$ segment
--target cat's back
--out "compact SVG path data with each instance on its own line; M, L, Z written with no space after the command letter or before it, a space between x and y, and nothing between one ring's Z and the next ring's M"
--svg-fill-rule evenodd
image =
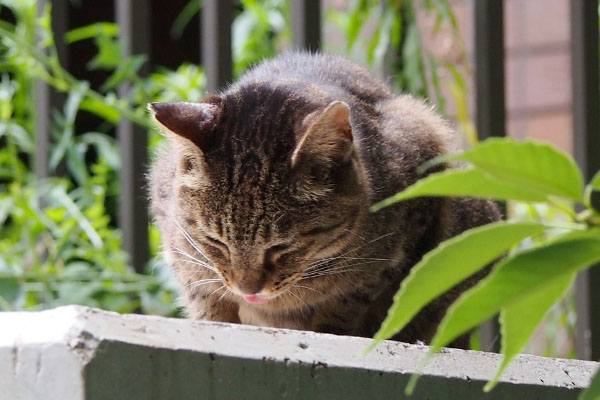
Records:
M294 85L294 83L300 87L315 86L323 89L333 96L351 103L356 101L368 104L374 104L380 101L391 98L393 94L387 85L380 80L375 78L363 68L341 57L327 54L315 54L300 52L291 52L273 59L264 61L244 74L230 89L234 91L242 87L264 82L275 85L279 83L289 85Z
M237 98L267 96L276 87L280 87L289 99L298 106L301 102L325 105L333 101L344 101L350 108L355 140L370 177L373 201L379 201L403 189L417 179L416 169L424 162L453 148L454 133L445 120L435 113L429 104L412 96L395 94L384 81L375 77L364 68L339 56L301 52L290 52L262 62L242 75L225 93Z

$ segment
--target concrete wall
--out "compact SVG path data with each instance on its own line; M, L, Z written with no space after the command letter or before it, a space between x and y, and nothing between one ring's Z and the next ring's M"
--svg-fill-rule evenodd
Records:
M41 312L21 313L0 313L0 399L145 399L379 399L402 398L406 383L427 351L427 347L394 342L385 342L365 357L358 355L369 343L368 339L237 325L188 321L149 316L123 315L77 306L69 306ZM414 399L505 399L510 397L532 399L575 399L580 389L588 384L599 363L528 356L520 356L504 376L496 389L484 397L481 389L500 362L500 355L450 349L444 351L429 364L418 384Z

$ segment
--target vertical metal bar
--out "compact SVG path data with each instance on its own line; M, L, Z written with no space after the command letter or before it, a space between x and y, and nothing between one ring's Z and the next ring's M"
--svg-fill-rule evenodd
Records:
M321 33L321 17L320 0L295 0L291 2L293 38L294 48L312 51L316 51L320 49Z
M474 5L474 35L475 53L476 123L479 139L483 140L492 137L500 137L505 136L505 80L504 39L504 0L475 0ZM497 319L492 319L482 325L481 330L481 345L483 351L499 351L500 345L499 335L500 329Z
M232 48L231 44L232 8L232 0L204 0L202 11L201 32L202 60L207 82L206 88L208 92L215 92L232 80Z
M587 181L600 169L600 100L600 78L598 12L598 0L571 0L571 19L572 95L573 135L574 155ZM579 274L576 285L577 324L576 347L578 358L600 360L600 290L600 266L597 266ZM600 197L594 197L593 205L600 210Z
M117 134L121 149L121 156L122 162L120 174L121 185L119 211L119 225L123 235L123 247L130 255L132 264L137 272L143 272L149 257L148 228L148 208L145 190L145 175L147 160L147 132L129 121L122 119L117 126ZM150 27L150 2L129 0L114 0L116 19L120 29L120 40L123 45L123 56L127 57L133 54L148 54L150 49L151 32ZM130 89L129 85L124 85L118 90L121 97L126 95ZM150 66L146 65L139 73L147 73Z
M49 160L51 149L51 121L52 110L62 108L65 98L64 94L60 93L55 90L39 78L35 83L36 89L36 133L35 137L36 143L36 150L33 162L36 176L40 178L45 178L50 176ZM68 4L67 0L53 0L51 4L52 27L56 40L56 45L59 58L61 65L65 66L67 63L67 48L65 42L62 40L67 29L68 21ZM37 5L38 14L40 16L49 2L48 0L40 0Z
M474 4L475 28L475 76L476 98L476 122L479 138L483 140L490 137L498 137L505 136L505 93L504 30L504 0L475 0Z

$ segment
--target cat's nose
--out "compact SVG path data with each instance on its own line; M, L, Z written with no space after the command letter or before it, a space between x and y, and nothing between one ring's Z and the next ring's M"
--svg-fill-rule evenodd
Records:
M264 287L265 282L264 279L242 279L236 283L236 285L240 291L245 295L251 295L260 293Z

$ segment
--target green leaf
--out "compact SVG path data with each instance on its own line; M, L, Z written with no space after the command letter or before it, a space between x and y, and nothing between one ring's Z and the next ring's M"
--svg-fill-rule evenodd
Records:
M535 291L526 296L501 309L500 318L502 338L502 346L501 353L504 355L502 363L493 379L484 387L484 391L489 391L495 386L503 372L510 363L523 349L534 332L536 328L541 322L548 311L559 299L563 297L571 285L576 275L575 273L563 274L548 283L544 290Z
M34 152L35 148L35 145L30 134L21 126L16 123L12 122L8 122L0 121L0 138L5 134L12 137L19 148L19 150L30 154Z
M84 83L72 89L66 101L64 107L64 119L60 121L61 129L59 136L59 142L54 147L50 156L49 164L52 169L55 169L63 158L65 153L70 145L72 145L72 138L74 134L74 128L75 120L79 106L88 89L87 83Z
M67 150L68 157L66 158L68 170L73 176L78 185L82 186L89 181L89 174L87 166L85 162L85 154L87 150L87 146L83 143L76 143L69 146Z
M84 98L80 104L80 109L88 111L95 114L104 119L112 123L117 123L121 117L119 111L113 107L107 105L100 101L94 99L88 98Z
M423 196L467 196L489 198L500 200L543 201L547 198L542 194L529 188L505 183L478 169L469 168L467 169L451 169L431 175L418 181L403 191L372 206L371 210L375 211L400 201Z
M118 35L119 31L118 25L114 23L102 22L98 22L78 28L73 29L65 34L65 39L68 44L87 39L94 38L100 35L111 37L115 37Z
M423 54L419 29L416 23L413 22L408 25L404 42L402 53L404 64L404 73L407 79L406 82L408 91L418 97L428 97L428 85L425 68L423 60ZM410 8L409 3L405 3Z
M88 64L89 69L113 69L118 67L122 61L122 44L112 37L104 35L98 35L95 40L98 50L97 54Z
M347 53L353 48L355 42L358 37L361 30L369 16L369 15L373 7L369 7L369 2L366 0L358 0L355 9L350 13L346 30L346 35Z
M466 231L459 235L444 242L424 256L422 260L412 268L408 277L403 281L400 289L394 298L394 303L388 312L388 316L375 336L375 341L371 344L370 348L374 347L379 341L389 338L404 328L408 323L425 305L457 284L481 269L499 257L510 248L529 236L536 235L548 228L544 225L536 223L510 223L501 221Z
M66 208L69 213L76 219L78 224L88 237L92 245L96 248L102 248L103 241L99 235L82 213L81 211L62 187L54 187L50 189L50 196Z
M592 379L589 387L580 395L579 400L600 400L600 367Z
M202 0L191 0L186 4L177 16L174 21L170 32L170 36L176 39L180 39L185 29L188 25L191 20L199 13L202 6Z
M437 352L441 348L495 314L502 308L510 305L526 296L533 295L533 292L546 290L558 277L569 275L578 270L588 267L600 259L600 234L598 229L581 232L575 232L563 235L554 242L519 253L499 263L491 274L476 286L462 295L450 308L441 323L431 345L431 353Z
M118 170L121 164L120 153L117 140L99 132L89 132L79 136L82 143L95 146L97 153L103 157L111 168Z
M581 201L584 184L582 174L573 159L549 144L530 141L518 142L509 138L491 138L472 148L456 155L451 155L448 159L468 161L501 181L529 189L550 196L556 196Z
M10 304L15 302L21 293L20 282L18 278L13 276L8 276L4 277L0 277L0 297L8 303Z
M594 176L590 182L589 185L593 191L600 191L600 171L598 171Z
M442 92L442 88L440 83L440 79L438 69L438 65L435 56L429 52L426 52L426 56L429 63L429 69L431 82L434 90L435 100L438 109L441 114L444 115L446 114L446 100Z
M114 89L128 79L135 80L139 76L138 71L147 60L147 56L143 55L139 55L135 56L132 56L122 61L111 76L105 81L101 88L102 91L106 92Z
M58 302L61 304L77 304L91 306L96 306L95 301L92 299L94 294L101 290L101 285L97 282L85 282L71 281L73 282L66 281L58 284L57 290Z

